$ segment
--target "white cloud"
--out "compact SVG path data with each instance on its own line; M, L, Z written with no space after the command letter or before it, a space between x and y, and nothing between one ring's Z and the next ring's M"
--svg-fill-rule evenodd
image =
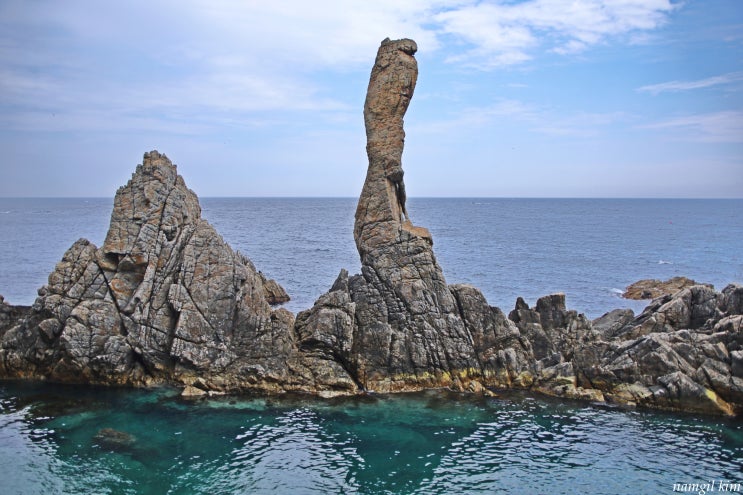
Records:
M504 117L514 120L528 122L537 122L540 118L539 110L521 101L510 99L502 99L490 105L479 107L468 107L459 109L456 116L450 119L431 120L410 126L410 132L419 133L445 134L457 131L481 129Z
M413 37L425 55L439 54L450 62L488 68L526 63L545 50L567 55L580 52L614 37L657 28L673 8L669 0L578 0L568 3L557 0L529 0L521 2L460 0L388 0L368 1L328 0L320 4L297 0L274 2L223 0L135 0L113 3L70 0L66 2L9 0L0 4L0 106L13 107L18 119L10 115L2 119L2 126L27 128L38 116L57 112L55 127L71 130L101 129L99 115L106 115L117 124L147 122L161 115L163 129L190 129L222 123L233 126L235 122L265 121L265 112L302 112L345 113L354 102L339 82L342 75L367 71L382 38ZM465 111L464 119L477 119L504 110L502 102L486 109ZM186 119L189 125L168 125L180 118ZM75 116L64 123L59 115ZM86 126L84 116L92 116Z
M708 113L682 116L643 126L646 129L667 130L677 132L677 139L700 142L717 143L743 143L743 111L721 111Z
M711 77L699 80L689 81L673 81L650 85L640 87L636 91L644 92L648 92L656 95L663 92L676 92L692 90L733 83L743 81L743 72L732 72L725 74Z
M635 34L639 31L655 29L665 22L667 15L676 7L668 0L579 0L568 2L560 0L530 0L523 2L473 2L464 7L443 12L435 16L443 32L460 39L470 45L470 50L451 58L455 62L465 62L484 69L524 62L534 57L538 48L564 55L577 53L615 37Z
M628 120L629 116L622 112L575 112L546 108L514 99L502 99L490 105L481 107L468 107L460 110L455 118L444 120L434 120L417 124L411 128L412 132L443 134L454 132L470 132L507 122L509 126L522 122L530 132L548 135L581 138L591 138L601 134L604 129L616 123Z
M370 53L375 53L380 41L386 37L394 38L407 37L413 38L428 51L432 51L439 46L434 32L423 26L435 8L457 2L413 0L402 2L394 0L378 0L374 2L338 0L325 0L320 4L298 0L277 2L210 0L175 1L171 7L192 19L202 29L211 33L205 39L214 51L216 45L221 51L230 46L234 54L242 54L248 61L257 55L262 63L293 63L306 70L321 67L339 67L347 69L349 65L368 64Z
M598 136L604 128L628 119L628 115L623 112L608 112L604 113L590 112L579 112L568 115L547 116L540 121L533 130L546 134L558 136L570 136L580 138L586 138Z

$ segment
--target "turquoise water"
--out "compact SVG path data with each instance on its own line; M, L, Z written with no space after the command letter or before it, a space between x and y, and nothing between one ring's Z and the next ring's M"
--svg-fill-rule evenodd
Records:
M321 400L304 396L219 398L192 401L182 400L173 390L141 391L0 382L0 465L2 494L70 493L219 494L432 493L550 493L641 494L672 493L675 483L743 482L743 425L736 421L657 413L599 409L579 403L563 403L516 393L488 399L441 391L413 394L330 400ZM124 433L120 444L97 438L105 427Z

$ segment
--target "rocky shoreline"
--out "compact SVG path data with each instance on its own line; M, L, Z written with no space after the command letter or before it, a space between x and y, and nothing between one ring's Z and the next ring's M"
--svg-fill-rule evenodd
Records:
M364 108L369 166L355 216L354 237L361 260L361 274L352 275L342 269L331 289L318 298L314 306L296 315L275 306L289 297L280 285L260 272L246 256L233 250L201 215L200 203L168 158L157 151L147 152L128 183L117 191L108 234L100 249L83 238L72 245L55 268L32 307L14 307L0 300L0 377L126 386L178 385L189 395L254 391L262 393L309 392L323 397L371 392L401 392L443 387L480 392L493 388L529 389L553 396L662 409L734 416L743 412L743 285L732 284L719 292L706 285L692 285L654 299L639 316L628 310L615 310L595 320L566 308L564 294L545 295L531 308L520 298L509 314L489 305L478 288L462 284L448 285L434 255L432 235L408 217L401 159L404 142L403 120L418 76L414 40L383 40L372 70Z

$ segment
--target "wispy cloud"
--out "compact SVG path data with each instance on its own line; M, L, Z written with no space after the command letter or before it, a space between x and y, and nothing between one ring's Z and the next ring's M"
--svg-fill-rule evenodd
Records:
M625 112L579 112L571 114L557 116L547 115L534 125L534 130L548 135L582 138L592 138L601 134L606 128L619 122L626 121L629 117Z
M502 99L487 106L469 107L459 109L454 117L446 119L436 119L419 122L409 126L412 132L443 134L470 129L480 129L493 123L500 118L505 117L513 120L525 122L532 122L537 120L539 114L537 109L521 101L510 99Z
M484 69L521 63L530 60L541 50L567 55L583 52L590 47L618 37L633 36L639 32L656 29L666 21L668 14L677 6L668 0L591 0L568 2L557 0L532 0L524 2L474 2L456 9L451 9L437 14L434 18L441 26L442 32L462 40L469 46L468 50L450 57L451 62L466 63Z
M642 126L645 129L665 130L677 133L677 138L690 141L713 143L743 143L743 111L721 111L715 112L682 116Z
M723 85L743 81L743 71L739 71L692 81L677 81L677 80L656 84L643 86L636 91L657 94L665 92L678 92L706 88L714 86Z
M616 123L627 120L629 116L622 112L612 112L602 113L557 111L514 99L502 99L488 106L463 108L459 111L456 117L444 120L434 120L418 124L412 129L416 132L443 134L459 131L478 130L505 122L522 124L531 132L548 135L579 138L591 138L601 134L603 130Z
M271 112L343 113L354 103L336 81L345 74L368 70L369 59L383 37L413 37L427 56L433 54L451 62L488 70L499 66L523 64L548 51L568 56L612 40L630 43L629 36L653 30L663 24L675 6L670 0L585 0L566 3L560 0L528 0L516 3L503 0L380 0L373 2L330 0L317 4L298 0L277 2L239 2L232 0L136 0L111 4L73 0L67 2L7 0L0 7L0 107L8 115L0 121L5 128L24 128L45 115L56 114L56 119L44 125L67 130L101 129L100 115L108 115L117 128L162 119L161 129L186 130L207 128L216 123L262 121ZM469 121L504 116L533 121L544 132L564 132L575 127L541 125L531 108L514 108L514 102L502 100L487 108L465 109L459 118ZM189 125L170 125L181 117Z

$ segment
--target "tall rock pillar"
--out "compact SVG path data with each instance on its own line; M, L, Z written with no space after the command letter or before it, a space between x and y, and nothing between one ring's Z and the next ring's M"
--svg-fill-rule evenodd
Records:
M464 384L473 379L483 379L489 384L504 386L522 382L522 367L531 351L527 343L521 341L518 329L498 310L489 306L480 292L471 286L448 286L434 255L432 238L427 229L414 226L407 211L401 159L404 145L403 119L413 94L417 78L416 43L408 39L392 41L387 39L381 43L371 74L364 110L367 140L368 170L355 215L354 236L361 260L362 273L351 277L343 270L330 291L319 299L313 308L298 315L295 330L302 350L320 358L340 363L360 388L385 392Z
M453 371L480 370L471 338L458 311L457 301L449 289L433 254L431 236L426 229L413 226L407 213L405 188L401 161L404 143L403 118L413 95L417 78L416 43L408 39L392 41L386 38L381 44L372 70L364 110L369 166L355 216L354 237L361 258L362 274L350 278L343 271L331 292L332 298L324 296L311 312L298 316L297 331L307 344L328 346L327 355L343 361L345 367L361 387L379 391L413 390L451 383ZM344 336L339 340L328 339L328 335Z

